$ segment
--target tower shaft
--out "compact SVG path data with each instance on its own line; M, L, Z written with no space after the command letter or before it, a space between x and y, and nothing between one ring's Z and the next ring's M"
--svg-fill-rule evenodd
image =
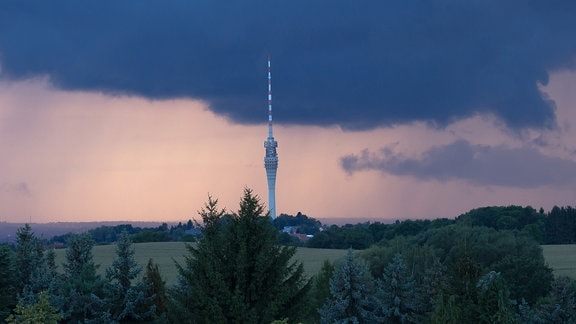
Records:
M276 209L275 192L276 176L278 164L277 148L278 144L273 137L272 116L272 98L271 75L271 61L270 56L268 56L267 65L268 89L268 136L264 144L266 154L264 160L264 164L266 171L268 187L268 205L272 219L276 218Z

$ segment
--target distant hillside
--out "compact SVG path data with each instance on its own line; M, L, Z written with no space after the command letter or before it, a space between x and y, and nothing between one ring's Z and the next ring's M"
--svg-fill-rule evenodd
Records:
M62 235L70 232L75 233L80 233L102 226L114 226L122 224L130 224L135 227L159 227L164 222L145 222L123 221L112 221L110 222L68 222L46 223L31 223L30 225L34 233L39 237L49 239L56 235ZM0 243L9 242L14 242L17 230L26 223L14 223L0 222Z

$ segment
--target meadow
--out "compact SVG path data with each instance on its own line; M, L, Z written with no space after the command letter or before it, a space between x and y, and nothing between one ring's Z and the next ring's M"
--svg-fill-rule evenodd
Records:
M175 261L182 265L184 264L184 257L188 252L183 242L156 242L152 243L137 243L133 244L135 252L135 259L141 266L145 267L150 258L158 265L162 276L168 285L176 284L178 273L175 265ZM328 249L298 248L296 253L295 258L303 263L305 274L309 278L317 273L321 268L324 260L334 261L342 257L346 254L347 250ZM116 256L115 245L100 245L93 248L94 262L100 265L99 269L99 273L103 275L105 273L105 269L109 267ZM55 251L56 253L56 263L61 271L62 269L61 265L65 262L66 249L59 249Z
M569 245L542 245L543 253L546 260L550 267L554 268L554 274L558 276L567 276L576 279L576 244L571 244Z
M135 250L135 258L138 263L144 267L150 258L157 264L163 277L168 285L176 283L178 274L175 265L175 261L180 264L184 264L184 257L187 253L184 242L162 242L160 243L137 243L133 245ZM576 245L542 245L544 256L547 262L553 269L555 275L563 275L576 279ZM298 248L295 258L303 263L306 276L310 277L317 273L325 260L336 261L345 255L347 250L302 248ZM101 274L105 274L105 269L111 265L115 256L115 245L102 245L93 247L94 259L95 263L100 265L99 270ZM56 250L56 264L58 264L60 269L65 260L65 249Z

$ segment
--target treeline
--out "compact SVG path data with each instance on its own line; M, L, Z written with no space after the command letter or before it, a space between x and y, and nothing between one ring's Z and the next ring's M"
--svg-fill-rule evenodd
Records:
M483 216L491 209L474 210L453 220L407 221L387 225L361 224L354 226L330 227L316 233L348 231L358 228L371 232L373 245L355 254L351 248L345 259L334 264L326 262L316 277L305 278L302 263L293 260L296 247L279 244L279 225L271 222L257 196L246 188L238 212L226 215L211 197L201 210L202 224L196 243L189 246L183 264L176 264L180 279L172 286L167 286L152 259L144 269L135 262L131 237L126 227L117 237L116 258L101 277L91 254L94 241L89 233L69 235L66 246L66 261L61 272L54 261L54 253L25 226L18 231L16 246L3 245L0 249L0 318L10 323L144 322L163 323L332 323L336 322L359 323L576 323L576 283L571 278L555 278L545 261L531 222L513 222L516 214L521 219L534 216L527 208L503 207L508 218ZM300 215L300 220L315 223L307 217ZM485 225L488 220L497 227Z
M176 241L193 242L197 236L201 233L199 228L194 224L192 220L189 220L185 223L180 222L176 225L167 226L169 225L163 222L160 226L153 228L147 228L135 227L129 224L123 224L112 226L101 226L91 229L86 232L97 245L116 243L123 232L131 236L131 240L135 243L150 242L165 242ZM74 235L72 232L67 234L54 236L47 240L47 244L51 246L58 247L65 246L70 237Z
M365 249L383 240L390 240L396 237L417 235L431 229L457 224L471 226L482 226L499 230L513 230L527 233L541 244L576 244L576 207L553 207L550 212L545 213L543 209L537 210L529 206L507 206L505 207L484 207L471 210L453 219L443 218L431 220L402 220L389 224L378 222L326 226L316 219L299 212L295 215L282 214L273 220L272 224L280 233L279 240L280 244L315 248L346 249L351 248L357 250ZM201 234L200 225L189 219L187 222L169 226L165 222L156 228L141 228L126 224L111 226L103 226L87 231L96 244L108 244L116 242L122 232L127 231L134 243L149 242L164 242L175 241L194 242ZM55 236L48 240L49 246L64 247L71 233L63 235ZM282 232L289 227L291 232ZM309 235L303 239L302 235Z
M365 249L383 240L390 240L396 237L408 237L423 233L431 229L440 228L451 225L477 226L491 228L497 230L509 230L524 233L530 236L540 244L576 244L576 209L572 207L553 207L551 211L546 214L542 208L538 211L531 207L508 206L506 207L486 207L474 209L453 219L444 218L432 220L409 220L397 221L391 224L385 224L380 222L352 224L341 226L334 225L325 227L306 243L307 247L343 249L349 248L356 249Z

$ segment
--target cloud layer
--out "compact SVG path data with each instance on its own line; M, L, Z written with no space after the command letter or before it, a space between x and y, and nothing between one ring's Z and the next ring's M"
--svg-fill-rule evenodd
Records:
M188 97L206 100L213 111L243 123L256 123L265 119L266 80L264 59L268 53L272 54L276 120L286 124L339 125L348 129L364 129L416 120L432 121L441 125L479 113L492 113L514 128L550 126L554 121L554 104L539 91L539 84L547 84L549 71L575 67L576 42L576 1L562 0L552 2L516 0L455 1L327 1L314 0L271 3L260 0L224 4L212 1L121 1L105 0L93 2L27 0L0 2L0 77L13 80L47 74L53 84L63 89L96 91L114 94L135 94L150 98Z
M473 145L464 140L459 140L444 146L436 146L423 153L421 158L409 158L397 153L390 147L383 148L377 153L372 153L366 150L359 154L346 156L341 159L341 166L349 173L366 170L377 170L387 173L400 176L411 176L420 180L435 180L444 182L451 180L463 180L475 185L499 186L529 188L544 186L568 185L573 184L576 179L576 163L572 161L543 155L535 150L527 148L509 148L502 146Z

